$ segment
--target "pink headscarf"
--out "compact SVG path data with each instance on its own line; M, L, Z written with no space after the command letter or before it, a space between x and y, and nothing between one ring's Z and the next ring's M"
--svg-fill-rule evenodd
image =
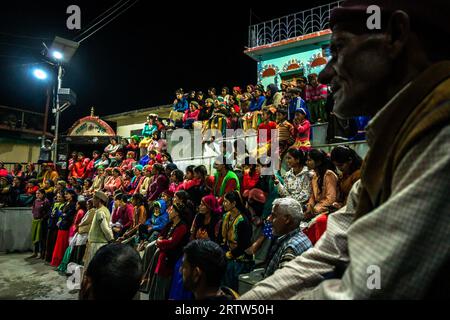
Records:
M202 202L211 210L211 214L214 215L219 214L221 213L221 209L217 200L215 196L211 194L209 195L207 195L202 198Z

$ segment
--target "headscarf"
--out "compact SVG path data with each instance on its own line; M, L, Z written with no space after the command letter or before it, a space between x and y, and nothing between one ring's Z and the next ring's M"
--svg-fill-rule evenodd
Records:
M211 194L203 197L202 200L208 209L211 210L211 214L214 215L216 215L220 213L221 211L221 209L217 200L215 196Z

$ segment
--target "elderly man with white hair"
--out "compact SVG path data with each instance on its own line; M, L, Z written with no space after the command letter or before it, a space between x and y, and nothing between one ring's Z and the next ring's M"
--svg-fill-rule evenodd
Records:
M302 205L296 200L292 198L280 198L273 201L272 212L268 219L272 224L272 228L273 234L276 238L271 248L267 259L268 263L264 274L264 278L271 276L276 270L281 269L284 265L312 247L312 244L308 238L300 229L300 223L303 219Z

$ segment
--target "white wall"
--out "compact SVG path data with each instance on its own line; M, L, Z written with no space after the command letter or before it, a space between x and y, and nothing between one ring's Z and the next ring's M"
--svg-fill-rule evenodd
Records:
M120 126L118 124L117 128L116 133L118 136L125 137L130 137L130 132L134 130L142 130L144 125L144 123L140 123L136 124Z
M40 147L39 145L35 145L15 144L7 142L7 143L2 142L0 145L0 161L6 162L17 163L26 163L31 162L36 163L39 157Z

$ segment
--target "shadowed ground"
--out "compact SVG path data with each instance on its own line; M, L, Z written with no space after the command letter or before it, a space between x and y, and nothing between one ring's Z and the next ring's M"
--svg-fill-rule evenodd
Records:
M67 277L58 274L53 267L44 265L43 261L38 259L24 260L32 253L8 254L0 253L0 299L21 300L75 300L79 297L77 293L69 293L70 289L67 286Z

